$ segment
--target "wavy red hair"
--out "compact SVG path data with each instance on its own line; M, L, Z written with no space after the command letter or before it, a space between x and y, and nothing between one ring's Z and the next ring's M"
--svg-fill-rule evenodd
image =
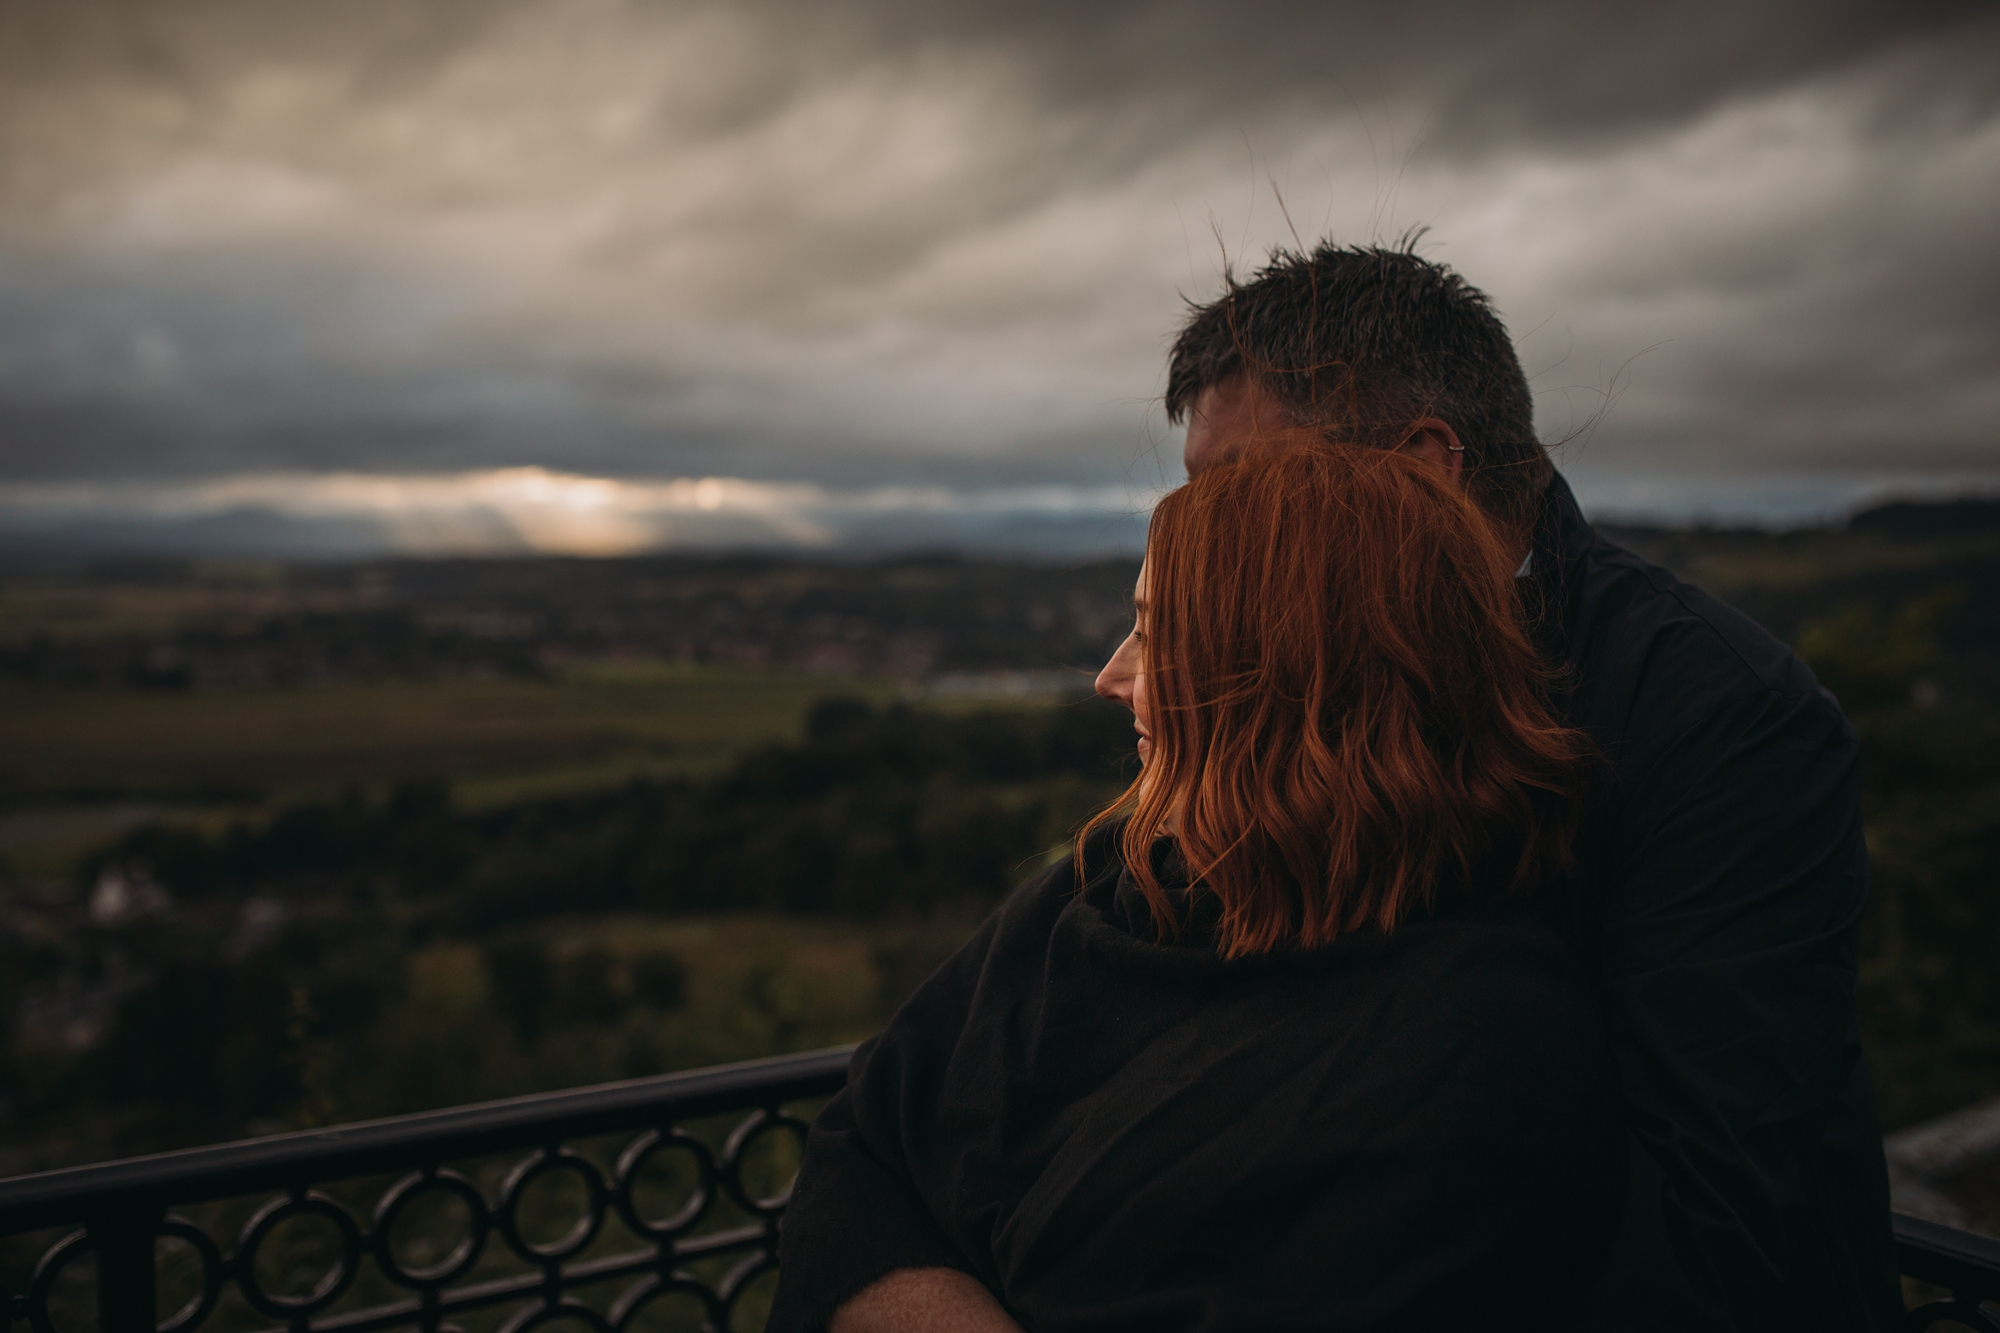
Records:
M1591 749L1584 735L1559 723L1547 702L1551 680L1524 627L1513 559L1492 521L1435 466L1416 457L1300 437L1263 442L1243 460L1215 465L1161 500L1150 525L1146 572L1148 608L1142 658L1151 697L1151 758L1136 782L1078 836L1130 812L1121 836L1125 861L1166 936L1178 933L1180 918L1156 876L1149 850L1162 835L1174 838L1196 887L1218 900L1218 950L1232 958L1286 947L1315 948L1365 926L1389 931L1446 885L1469 882L1476 868L1500 861L1516 887L1531 886L1567 866Z

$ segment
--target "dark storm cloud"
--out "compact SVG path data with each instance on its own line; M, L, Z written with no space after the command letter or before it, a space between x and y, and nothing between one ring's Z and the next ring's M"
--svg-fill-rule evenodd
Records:
M1618 395L1576 464L1618 470L2000 469L1999 264L1986 237L2000 206L2000 20L1990 4L1502 4L922 3L649 5L563 0L277 6L245 0L0 0L0 478L161 476L281 470L440 471L532 465L616 475L720 475L866 485L921 477L997 485L1129 477L1164 435L1150 407L1181 293L1212 294L1220 265L1325 229L1361 241L1432 223L1428 247L1491 290L1520 338L1553 436Z
M1197 0L1079 5L1060 2L929 5L917 0L882 0L864 7L871 37L882 46L913 50L935 41L1011 51L1046 95L1061 102L1099 106L1136 97L1163 112L1178 133L1192 120L1237 119L1248 109L1409 97L1441 146L1470 150L1521 137L1543 141L1636 132L1677 122L1727 99L1758 95L1810 77L1875 61L1900 48L1930 47L1923 74L1935 81L1940 63L1955 68L1955 94L1991 107L1994 27L1991 5L1975 2L1893 5L1859 2L1817 5L1784 0L1723 5L1705 0L1622 6L1587 0L1500 4L1469 0L1422 0L1398 5L1252 4L1227 12Z

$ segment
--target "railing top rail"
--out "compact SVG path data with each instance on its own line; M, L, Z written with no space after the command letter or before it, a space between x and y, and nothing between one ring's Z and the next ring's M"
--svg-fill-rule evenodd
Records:
M852 1046L847 1046L678 1073L50 1171L0 1180L0 1234L82 1222L105 1211L141 1202L188 1203L263 1190L293 1188L362 1174L420 1166L443 1157L477 1156L547 1138L549 1142L630 1128L656 1120L690 1119L740 1108L755 1101L774 1103L834 1093L843 1086Z
M2000 1300L2000 1240L1899 1212L1892 1215L1900 1269L1907 1276L1981 1300Z

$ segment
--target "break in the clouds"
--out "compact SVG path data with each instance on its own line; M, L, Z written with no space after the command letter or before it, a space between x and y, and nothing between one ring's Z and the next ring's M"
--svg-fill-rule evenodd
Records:
M495 513L473 477L575 476L616 482L661 516L674 478L734 478L830 541L901 495L911 515L996 514L1026 496L1058 516L1076 495L1133 495L1172 477L1178 441L1157 412L1163 346L1184 305L1217 291L1221 266L1321 233L1364 242L1430 226L1423 246L1490 290L1516 335L1564 463L1603 496L1754 497L2000 476L2000 27L1991 6L1729 5L1458 4L1265 6L861 3L852 7L478 0L328 6L7 0L0 4L0 475L7 514L77 517L48 496L90 494L115 533L118 495L212 496L277 475L349 499L443 477ZM351 532L402 532L390 502ZM251 511L307 521L267 495ZM627 515L619 532L678 530Z
M764 482L714 477L663 482L582 476L526 467L448 474L235 474L216 478L114 482L0 482L0 550L66 555L113 549L126 553L203 552L257 554L274 550L332 558L393 551L416 555L548 554L614 556L665 548L871 553L918 548L956 548L991 553L1069 556L1141 549L1145 515L1156 497L1121 486L986 487L966 492L936 485L833 489L807 482Z

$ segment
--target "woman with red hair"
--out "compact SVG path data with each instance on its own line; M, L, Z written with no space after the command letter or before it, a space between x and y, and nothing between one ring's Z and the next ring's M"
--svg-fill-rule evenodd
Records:
M849 1086L817 1119L784 1228L773 1330L907 1328L1132 1330L1551 1328L1589 1278L1621 1202L1627 1147L1610 1061L1584 981L1544 916L1565 863L1591 753L1553 714L1502 539L1456 487L1424 460L1302 436L1204 472L1158 505L1135 598L1135 628L1099 677L1098 690L1133 709L1142 769L1126 795L1084 827L1072 857L1017 892L854 1058Z

